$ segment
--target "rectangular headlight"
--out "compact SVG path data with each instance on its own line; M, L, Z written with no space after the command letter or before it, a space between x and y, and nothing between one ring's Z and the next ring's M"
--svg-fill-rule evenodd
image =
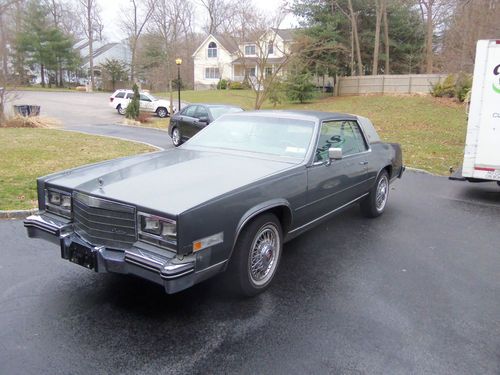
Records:
M139 234L139 238L153 244L160 246L166 247L169 245L177 245L177 223L173 220L140 212L138 214Z
M72 214L72 198L70 193L66 192L58 191L50 189L45 189L45 206L47 211L64 217L71 218Z

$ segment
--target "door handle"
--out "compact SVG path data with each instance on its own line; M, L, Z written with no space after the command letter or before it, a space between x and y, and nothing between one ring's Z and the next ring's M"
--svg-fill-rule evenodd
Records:
M368 163L368 161L362 161L358 163L361 165L367 165Z

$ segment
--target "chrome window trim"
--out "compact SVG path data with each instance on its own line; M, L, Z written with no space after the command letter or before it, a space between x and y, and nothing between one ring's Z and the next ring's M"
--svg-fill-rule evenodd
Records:
M329 122L344 122L346 121L355 122L359 128L362 134L365 144L368 148L367 150L347 155L343 156L342 160L354 156L358 156L367 153L372 152L371 145L367 140L367 138L363 128L360 124L358 120L351 120L347 119L339 120L332 119L328 120L324 120L320 122L316 139L316 141L312 157L313 163L312 161L311 166L316 166L328 164L324 161L315 161L316 153L319 144L321 129L324 123Z

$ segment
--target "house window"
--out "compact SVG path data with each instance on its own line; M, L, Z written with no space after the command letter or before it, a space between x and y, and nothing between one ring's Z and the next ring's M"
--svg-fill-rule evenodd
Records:
M245 48L245 55L256 55L256 46L254 45L246 45Z
M247 68L246 71L246 75L250 77L255 77L256 75L256 68L254 67L250 68Z
M265 69L265 73L266 77L271 76L272 76L273 72L273 68L271 67L266 67Z
M270 55L274 54L274 46L273 41L269 41L268 44L268 54Z
M205 78L208 79L219 79L220 77L219 68L210 67L206 67L208 68L205 68Z
M217 44L214 42L210 42L208 46L208 57L211 58L216 58L217 56Z

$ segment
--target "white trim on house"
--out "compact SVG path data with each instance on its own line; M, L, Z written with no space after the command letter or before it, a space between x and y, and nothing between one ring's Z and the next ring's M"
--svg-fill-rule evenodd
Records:
M274 73L278 64L280 64L280 59L284 57L284 51L289 51L289 44L290 40L283 39L279 33L280 30L270 29L260 36L255 42L249 41L238 45L223 36L219 39L213 34L208 35L195 51L192 55L194 63L194 83L195 89L212 88L217 84L219 78L214 78L216 74L208 74L205 72L213 72L218 69L220 79L223 79L242 82L248 73L249 67L256 75L260 74L257 62L252 60L258 59L262 53L267 54L269 60L266 69L267 72L270 68ZM216 43L217 47L216 57L208 57L208 47L211 42ZM246 54L246 47L254 46L255 50L253 54ZM268 54L268 41L273 42L273 49L271 54ZM259 42L265 42L261 52L259 46ZM287 31L287 35L291 35L290 31Z

